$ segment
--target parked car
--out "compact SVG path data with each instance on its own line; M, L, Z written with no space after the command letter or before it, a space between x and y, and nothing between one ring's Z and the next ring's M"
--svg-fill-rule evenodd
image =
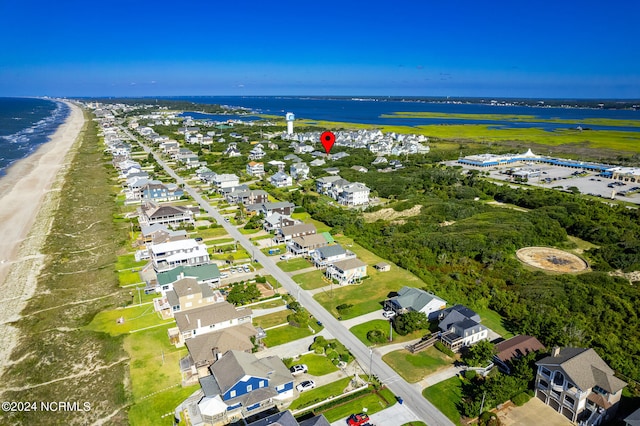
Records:
M311 380L306 380L296 385L296 391L301 392L315 388L315 382Z
M299 365L294 365L290 368L290 372L294 375L305 373L309 372L306 364L297 364Z
M284 254L280 256L280 260L287 260L291 258L292 256L289 254Z
M196 242L200 242L203 241L203 238L199 237L196 237L195 240Z
M236 273L236 269L235 268L231 268L230 271L231 274L235 274Z
M365 413L361 413L359 414L353 414L347 418L347 424L350 426L362 426L369 422L369 416Z
M220 278L225 278L229 276L229 274L225 272L221 272L220 274Z
M391 319L391 318L395 317L396 313L394 311L390 310L388 311L383 311L383 317L387 319Z
M249 273L250 272L250 268L246 265L245 266L244 264L243 269L245 273Z

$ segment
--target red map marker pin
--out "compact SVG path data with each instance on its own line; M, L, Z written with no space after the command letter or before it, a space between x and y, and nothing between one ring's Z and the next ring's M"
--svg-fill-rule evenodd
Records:
M327 154L329 154L335 142L335 136L332 132L328 131L326 131L321 134L320 140Z

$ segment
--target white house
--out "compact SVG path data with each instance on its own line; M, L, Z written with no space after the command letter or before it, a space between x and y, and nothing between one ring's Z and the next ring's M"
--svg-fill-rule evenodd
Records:
M271 184L278 188L286 187L291 186L293 184L291 176L290 176L285 173L281 171L279 171L270 177L269 180Z
M187 239L159 244L151 246L150 250L152 263L156 272L168 270L183 265L196 266L210 263L210 259L205 245L199 243L194 239Z
M315 266L318 268L324 268L333 263L343 260L355 258L356 256L354 253L344 249L341 245L337 244L333 245L319 248L314 251L311 256Z
M370 189L365 185L361 183L357 182L344 186L338 194L337 202L341 204L348 206L354 206L365 205L369 203L369 199Z
M441 310L445 309L446 305L446 301L436 296L421 289L406 286L398 291L398 295L386 300L385 303L385 309L394 311L398 314L402 314L410 311L421 312L425 314L430 319L434 319Z
M265 174L264 165L262 162L258 162L252 161L247 164L246 169L247 174L257 177L261 177Z
M224 301L184 311L174 313L179 334L178 336L175 329L168 330L171 339L174 344L180 345L186 340L196 336L216 331L230 327L246 323L251 324L252 320L252 310L249 308L237 308L225 301Z
M336 279L340 285L352 284L359 281L367 275L367 264L356 258L342 260L334 263L328 266L324 274L330 279Z
M302 180L307 179L309 172L309 167L307 164L303 163L299 162L301 163L295 163L290 166L290 173L293 179L298 180Z
M235 187L239 185L239 177L234 174L217 174L213 176L212 183L213 186L220 190L221 189Z

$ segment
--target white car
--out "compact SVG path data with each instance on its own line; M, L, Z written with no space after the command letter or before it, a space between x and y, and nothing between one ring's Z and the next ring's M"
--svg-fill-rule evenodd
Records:
M387 319L391 319L391 318L395 317L396 313L393 311L383 311L383 317Z
M315 388L315 382L311 380L306 380L296 385L296 390L301 393L301 392Z
M294 375L305 373L309 372L308 371L307 365L303 364L297 364L299 365L294 365L290 368L290 372Z
M289 254L284 254L280 256L280 260L287 260L291 258L292 256Z

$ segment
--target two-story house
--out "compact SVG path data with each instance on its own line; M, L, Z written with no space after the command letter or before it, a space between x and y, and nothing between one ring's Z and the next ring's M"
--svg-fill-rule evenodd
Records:
M275 356L270 356L258 359L254 354L237 351L228 351L210 367L211 375L201 378L202 397L193 408L204 424L218 425L230 423L274 407L280 406L292 398L294 394L293 389L294 378L281 360Z
M173 289L173 283L184 278L195 278L198 284L206 284L212 287L220 283L220 272L216 264L203 264L205 265L191 266L179 266L156 274L156 281L157 283L156 292L164 294Z
M354 206L365 205L369 203L369 199L370 189L365 185L361 183L357 182L344 186L338 194L337 200L340 204L348 206Z
M185 311L174 313L177 327L168 330L170 341L180 347L188 339L204 334L243 324L250 324L252 320L252 310L249 308L237 308L233 305L225 301Z
M264 219L263 225L263 229L267 232L277 232L284 227L289 227L294 225L298 222L289 216L278 214L280 213L275 213Z
M289 202L283 201L285 202L267 202L255 204L247 205L246 208L248 212L254 213L261 214L265 217L268 217L275 213L279 213L286 216L291 216L295 209L295 205Z
M287 249L292 255L301 256L311 255L315 249L327 246L329 244L324 235L318 234L311 234L295 237L293 237L287 244Z
M436 318L439 312L446 307L446 301L436 296L421 289L405 286L399 290L397 295L386 300L384 304L385 310L393 311L397 314L403 314L412 311L424 313L430 320Z
M298 162L291 165L290 170L291 177L296 180L303 180L307 179L310 170L308 165L302 162Z
M535 387L536 396L542 401L575 423L586 426L597 426L613 418L617 411L623 388L628 384L614 376L614 372L593 349L581 348L560 348L556 347L552 349L551 355L535 363L538 367L536 376Z
M293 182L291 176L282 171L280 171L269 177L269 182L277 188L280 188L292 186Z
M511 362L515 359L523 357L533 352L546 350L545 346L534 337L525 335L518 335L501 342L495 345L495 354L493 358L494 364L497 365L500 370L508 374L511 372Z
M199 207L194 207L176 206L165 204L161 205L153 202L144 202L138 210L138 220L141 226L163 225L174 226L187 223L190 224L195 224L194 218L195 214L199 212Z
M352 284L359 281L367 275L367 264L356 258L350 258L352 259L340 260L328 265L325 271L325 276L331 279L336 279L340 285Z
M324 268L331 264L341 260L351 259L356 257L355 253L349 251L345 249L339 244L327 246L316 249L311 256L311 258L317 268Z
M317 231L315 225L311 223L301 223L282 227L276 231L274 237L274 241L279 244L286 243L292 240L293 238L301 236L316 234Z
M239 186L239 179L237 175L233 174L216 174L212 178L211 184L219 191L225 188L235 187Z
M182 265L189 266L196 266L210 263L210 259L205 245L200 243L193 239L174 241L151 246L150 249L151 261L156 272L166 271Z
M258 162L252 161L247 164L246 169L247 174L251 175L252 176L260 178L261 177L265 174L264 165L262 162Z
M441 332L441 339L442 343L453 351L456 352L465 347L471 346L479 341L488 339L488 329L480 324L481 319L477 313L462 305L456 305L452 307L444 309L437 314L440 320L439 325Z
M249 205L254 204L268 202L268 193L263 190L237 189L235 190L224 194L226 198L229 203L241 203L245 205Z
M182 312L216 303L224 302L224 298L218 290L212 290L208 284L199 284L195 278L182 278L172 284L172 289L165 292L165 296L154 299L154 308L163 315L163 318L173 317L178 312Z

